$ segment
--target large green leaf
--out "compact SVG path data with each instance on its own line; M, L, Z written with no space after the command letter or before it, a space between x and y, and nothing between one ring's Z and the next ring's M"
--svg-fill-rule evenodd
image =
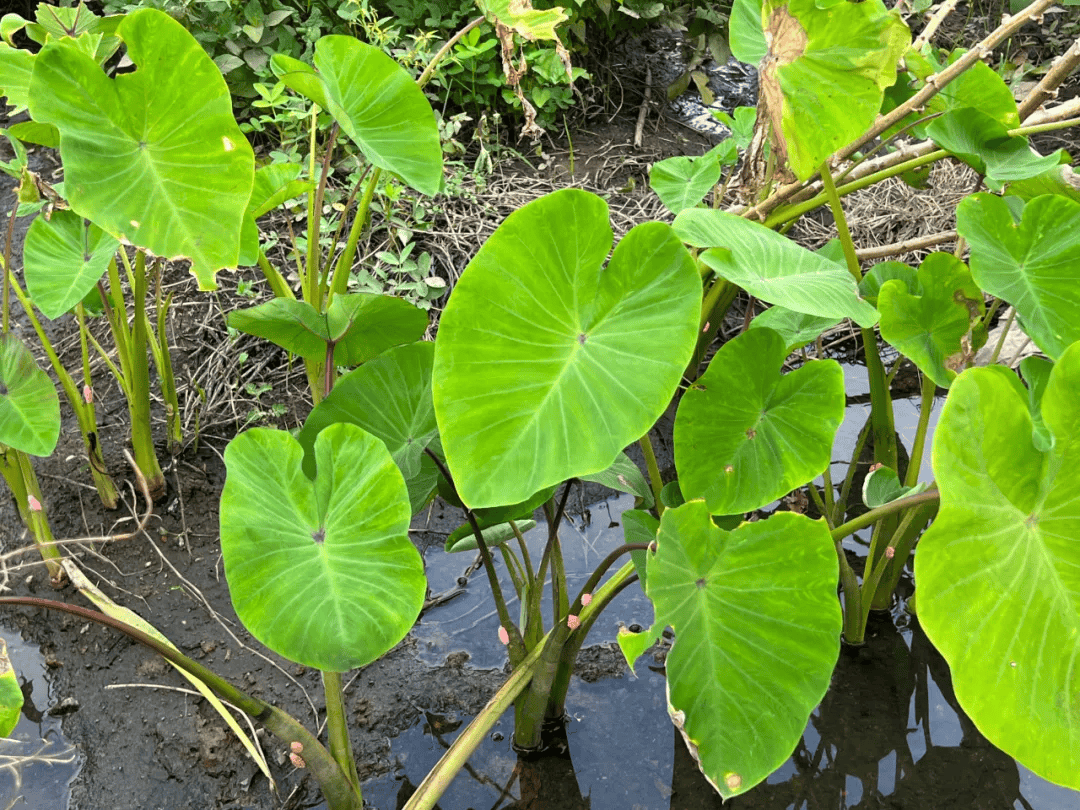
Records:
M390 347L419 340L428 326L426 312L401 299L377 294L356 293L335 296L326 312L321 314L307 302L290 299L278 298L244 310L235 310L228 315L228 325L246 333L266 339L302 357L317 359L325 357L328 344L334 344L334 363L349 366L366 362Z
M1026 393L1014 374L1000 367L967 370L954 382L934 435L933 468L942 497L939 515L918 545L915 562L920 624L949 663L957 698L981 732L994 744L1046 779L1080 790L1080 500L1080 343L1073 343L1055 365L1042 398L1042 419L1055 440L1052 450L1036 449Z
M821 474L830 462L833 439L843 419L845 405L843 371L833 360L810 361L787 375L780 374L788 351L783 337L768 328L749 331L721 347L706 371L682 397L674 427L675 458L681 491L686 499L704 498L713 514L728 515L742 513L764 506Z
M1080 339L1080 216L1080 203L1055 195L1037 197L1024 206L1022 222L1016 223L1005 200L989 194L974 194L963 200L957 209L957 230L971 247L970 266L973 278L983 290L1007 301L1015 307L1025 331L1042 351L1052 358L1057 359L1068 345Z
M56 445L61 427L58 394L48 375L37 366L30 352L13 333L0 333L0 443L34 456L49 456Z
M772 125L774 143L798 178L806 181L834 151L861 135L872 124L881 107L884 89L895 83L897 62L910 42L910 32L896 13L888 11L881 1L821 3L817 0L767 0L762 7L762 24L769 50L759 70L762 105Z
M316 436L329 425L341 422L357 425L383 441L407 482L420 476L423 451L437 434L431 391L431 373L435 345L429 342L418 342L389 350L339 379L330 393L311 411L298 438L305 451L304 470L312 478L315 473L314 445Z
M41 216L35 219L28 230L24 250L24 274L29 293L35 305L47 318L54 319L67 312L90 292L104 273L120 244L117 240L71 211L56 210L48 220Z
M700 258L721 276L762 300L805 314L834 319L850 318L861 326L872 326L878 319L877 311L859 296L856 282L845 266L804 248L763 226L740 217L716 210L688 209L676 216L674 227L679 237L694 247L708 248Z
M459 279L439 323L433 378L435 408L446 457L462 499L472 508L519 502L543 488L573 477L606 470L624 447L644 435L670 402L695 345L700 313L701 285L693 260L668 225L654 222L637 226L619 243L605 271L603 264L613 242L606 202L591 193L569 188L543 197L512 213L480 249Z
M612 465L605 470L595 473L581 476L581 480L601 484L615 490L632 494L638 498L642 499L642 506L647 509L652 507L655 500L648 482L638 466L624 453L620 453Z
M988 185L996 189L1008 181L1024 180L1038 176L1062 162L1063 150L1044 156L1033 152L1026 137L1019 135L1010 137L1005 126L981 110L966 108L944 114L930 123L926 133L940 147L947 150L986 177Z
M423 92L401 66L378 48L348 36L333 35L322 37L316 44L314 62L317 74L304 64L287 57L275 56L272 61L273 69L286 85L324 107L372 164L397 174L409 185L424 194L433 195L438 192L442 181L442 152L434 113Z
M168 259L189 259L201 288L214 289L216 270L237 265L241 222L252 191L254 154L234 119L229 94L220 71L194 38L166 14L149 8L128 14L117 30L138 70L110 79L91 57L67 40L49 43L38 53L30 85L30 113L35 120L55 125L60 130L60 148L65 170L65 192L73 210L116 237Z
M337 423L323 430L314 442L318 472L313 482L302 471L303 448L285 431L252 429L231 440L225 452L227 475L220 503L220 532L225 570L236 615L260 642L294 662L337 673L368 664L397 644L411 628L422 607L426 586L421 557L407 536L411 512L405 484L384 443L354 425Z
M766 520L744 524L730 533L714 526L704 502L692 501L663 513L655 551L647 554L647 593L656 609L653 631L635 635L620 631L619 640L631 664L644 640L648 642L666 626L674 628L675 640L666 662L669 710L707 777L725 799L751 789L787 760L802 734L811 711L824 695L839 653L841 613L836 594L838 568L833 543L825 523L791 513L778 513Z
M972 320L978 321L985 309L982 292L974 282L967 267L951 254L933 253L922 262L918 271L915 288L895 277L883 283L878 296L878 308L881 314L880 329L883 338L910 359L939 387L948 388L960 368L972 358L977 347L971 343Z

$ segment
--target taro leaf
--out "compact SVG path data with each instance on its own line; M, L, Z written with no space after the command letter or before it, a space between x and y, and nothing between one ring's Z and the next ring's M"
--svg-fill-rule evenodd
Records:
M12 109L8 111L9 117L27 108L29 87L35 59L35 54L0 43L0 97L6 97L6 102Z
M405 484L384 443L352 424L335 424L322 431L314 443L318 472L313 482L302 471L303 448L285 431L252 429L231 440L225 452L227 475L220 504L220 532L225 570L235 611L248 630L265 645L292 661L326 671L342 672L369 664L405 637L421 610L426 588L421 557L407 536L411 513Z
M625 544L651 543L655 541L660 525L660 521L647 511L635 509L623 511L621 519L623 523ZM644 549L631 552L631 557L640 581L643 590L647 589L647 553Z
M419 342L390 349L339 379L329 394L311 411L297 439L305 450L304 469L309 478L315 475L314 445L316 436L329 425L341 422L357 425L384 442L407 482L421 474L421 460L424 450L437 434L437 430L431 396L431 376L434 348L431 342Z
M722 346L703 375L686 392L678 409L674 429L675 460L682 492L687 499L704 498L712 514L728 515L755 510L813 479L828 467L834 437L843 419L845 405L843 371L833 360L810 361L787 375L780 374L787 351L783 337L769 329L758 329L747 332Z
M334 296L327 313L320 313L308 303L291 299L275 299L248 309L232 311L227 318L228 325L248 334L266 339L304 358L324 358L329 342L335 345L334 362L339 365L358 365L373 358L392 346L413 342L421 338L427 326L427 317L424 311L401 299L373 294L358 293Z
M678 479L664 485L661 490L660 497L662 505L666 508L675 508L682 505L685 501Z
M117 28L137 69L111 80L93 60L67 40L49 43L38 53L30 87L30 110L34 120L55 125L60 130L60 150L65 169L66 195L72 209L117 238L169 259L189 258L201 289L215 289L215 271L237 265L242 218L252 191L254 153L234 119L228 90L219 70L195 39L167 15L152 8L129 14Z
M932 253L921 263L917 276L917 286L913 289L901 279L892 279L882 284L878 298L878 308L881 314L880 328L883 339L909 358L939 387L948 388L957 373L975 354L970 338L971 322L980 318L985 309L982 292L972 279L967 267L952 255L945 253Z
M839 319L816 316L798 312L779 306L772 306L764 312L754 317L750 324L750 329L761 328L768 328L782 335L787 347L788 354L816 340L822 333L838 324Z
M29 454L43 457L51 454L58 440L60 428L59 399L55 388L48 375L37 366L30 352L11 332L0 334L0 443Z
M710 152L697 158L679 156L660 161L652 165L649 178L650 186L669 210L676 214L685 209L696 207L719 180L721 169L717 153Z
M657 612L653 630L634 635L621 631L618 638L630 663L666 625L675 629L675 639L666 664L669 711L706 775L725 799L749 790L785 762L802 734L810 713L826 692L839 652L841 614L836 595L838 569L833 544L826 523L791 513L777 513L766 520L742 525L730 533L714 526L704 502L694 501L663 513L656 552L647 553L647 592Z
M444 551L452 553L477 550L479 547L472 526L467 523L450 533L444 545ZM485 543L489 548L506 543L515 537L512 525L508 522L494 525L481 530ZM535 519L515 520L518 531L523 534L537 526Z
M29 293L34 303L48 319L56 319L71 309L91 291L104 273L120 244L117 240L71 211L56 210L48 221L39 215L33 222L27 232L24 251L24 274Z
M917 270L904 263L896 261L885 261L872 266L864 275L858 286L860 295L866 300L877 307L880 288L890 279L898 279L902 281L906 289L918 289L918 275Z
M597 473L581 476L582 480L601 484L615 490L632 494L642 499L642 506L647 509L652 507L654 503L654 498L650 487L639 467L624 453L620 453L613 464L607 469Z
M1063 197L1048 195L1035 198L1024 207L1022 221L1016 224L1005 199L980 192L968 197L957 207L957 230L971 248L970 268L973 277L981 289L1012 304L1023 322L1024 328L1039 348L1051 358L1057 359L1068 345L1080 339L1080 231L1080 204Z
M988 184L995 188L1007 181L1036 177L1062 162L1063 150L1043 157L1033 152L1026 137L1020 135L1009 137L1006 127L980 110L966 108L947 113L931 122L926 133L940 147L947 150L986 177Z
M884 89L895 83L897 62L910 42L910 32L898 15L887 10L881 0L865 0L859 3L839 2L825 8L815 0L766 1L762 9L762 23L769 49L759 69L762 105L772 125L773 137L780 155L786 155L790 168L801 181L810 178L831 154L866 131L881 109Z
M868 327L876 323L878 316L874 308L859 297L856 282L845 266L808 250L757 223L721 211L689 208L676 216L674 228L679 237L694 247L709 248L700 258L721 276L763 301L806 314L835 319L850 318L861 326Z
M1057 165L1035 177L1009 183L1006 191L1008 195L1018 197L1026 202L1038 196L1049 194L1055 194L1080 202L1080 183L1075 173L1069 166ZM10 131L17 135L13 126Z
M19 684L17 675L12 666L8 653L6 641L0 637L0 737L8 738L18 723L24 701L24 696Z
M768 54L768 48L762 23L762 5L760 0L734 0L729 23L729 37L732 54L741 62L754 65L760 64Z
M285 164L270 164L259 168L255 173L254 183L248 209L250 214L257 219L280 205L284 202L309 191L313 185L311 181L298 179L302 168L297 164L289 163Z
M895 470L882 466L870 471L864 480L863 489L863 502L870 510L907 496L917 494L927 490L928 482L922 482L912 487L906 487L902 485Z
M348 36L332 35L320 38L316 44L314 62L317 73L307 66L287 57L275 56L272 61L273 69L287 86L309 98L329 112L372 164L398 175L409 185L427 196L437 194L442 181L442 152L434 113L424 93L401 66L378 48Z
M920 541L915 560L919 619L929 638L948 661L957 698L978 729L995 745L1044 778L1075 789L1080 788L1080 640L1080 460L1080 342L1063 351L1049 378L1042 400L1042 419L1055 440L1053 449L1041 451L1033 445L1033 426L1025 391L1014 374L1000 367L970 369L954 382L933 438L933 468L941 495L939 515Z
M700 316L701 284L692 258L667 225L655 222L636 226L620 241L605 271L602 265L613 243L606 202L592 193L569 188L545 196L512 213L480 249L461 276L442 315L436 345L433 379L435 408L447 460L462 500L473 508L521 501L539 489L608 468L624 447L641 437L667 408L693 350Z

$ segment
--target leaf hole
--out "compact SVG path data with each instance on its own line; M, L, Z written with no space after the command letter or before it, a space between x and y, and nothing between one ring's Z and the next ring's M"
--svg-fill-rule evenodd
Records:
M8 395L9 391L8 387L2 382L0 382L0 396L4 396Z
M580 345L584 345L587 339L587 335L585 333L581 333L577 336L577 340Z
M314 542L318 545L322 545L325 541L325 537L326 533L325 527L320 527L319 529L312 533L312 538Z
M707 583L705 578L703 577L696 580L696 586L700 589L704 589Z
M753 440L756 436L756 429L751 428L746 431L746 435L748 439Z

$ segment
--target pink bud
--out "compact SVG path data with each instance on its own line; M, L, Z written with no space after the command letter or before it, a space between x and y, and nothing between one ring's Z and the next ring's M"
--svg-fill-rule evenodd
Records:
M509 634L505 627L500 626L498 631L498 635L500 642L504 645L508 645L510 640Z
M41 503L37 500L35 496L29 493L28 498L28 503L29 509L33 512L42 512L42 507Z
M885 550L885 556L889 559L893 559L895 555L895 548L891 546L887 546Z
M298 741L293 741L290 745L291 751L295 754L301 754L303 751L303 745Z
M581 602L583 606L587 606L591 603L592 599L592 595L589 593L584 593L581 598Z
M306 763L300 755L296 753L290 753L289 757L291 761L295 768L301 769L306 768Z
M580 620L578 616L574 615L569 615L567 619L567 624L570 630L576 630L580 625Z
M91 404L93 401L93 389L88 385L84 385L82 391L85 404Z
M706 322L702 330L702 334L708 331L710 324L709 322Z

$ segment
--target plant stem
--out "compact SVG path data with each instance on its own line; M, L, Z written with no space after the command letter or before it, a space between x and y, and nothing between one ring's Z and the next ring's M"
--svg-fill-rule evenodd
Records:
M359 797L362 794L349 735L344 703L343 688L341 673L336 672L322 671L322 676L327 713L327 732L331 754Z
M151 497L156 502L165 495L166 482L156 455L151 428L149 371L147 349L146 280L145 253L140 250L136 255L132 290L134 313L129 350L129 372L127 376L130 389L128 403L131 422L131 437L135 461L146 480Z
M61 555L58 549L44 510L44 499L30 459L25 453L0 444L0 473L7 483L15 500L19 513L44 561L52 583L58 586L64 581L64 575L59 562ZM31 509L31 496L40 505L40 509Z
M872 422L868 419L860 431L841 489L840 494L835 506L831 522L834 526L842 520L846 512L849 501L851 488L856 470L856 466L872 426Z
M269 261L263 249L260 246L258 256L258 264L275 297L280 298L286 298L295 300L295 295L283 276Z
M862 643L863 637L860 620L862 614L861 603L862 595L857 578L848 561L840 538L834 537L834 548L838 558L840 577L844 599L843 606L843 632L845 640L849 643L856 644Z
M166 414L168 450L172 453L178 453L182 445L183 438L176 385L167 335L167 315L173 298L171 293L162 300L162 261L158 258L154 263L154 289L157 320L156 333L147 325L152 353L158 373L161 392Z
M362 800L336 761L316 737L291 716L276 707L242 691L206 667L184 655L175 648L130 625L97 611L61 602L31 597L0 597L0 605L33 607L64 612L115 629L156 652L169 661L202 681L221 697L260 722L286 744L297 742L302 746L301 755L317 780L331 810L362 810Z
M831 533L832 538L838 541L851 534L871 525L881 518L896 514L906 509L925 503L935 502L939 500L939 492L935 489L896 500L871 510L833 529Z
M115 484L107 472L101 449L96 421L96 414L92 401L86 401L55 351L34 310L32 303L24 292L16 279L4 274L35 331L76 417L84 444L92 476L101 501L107 509L116 509L118 496ZM88 381L88 363L83 320L80 314L80 335L82 339L84 380Z
M639 445L643 453L646 463L649 479L650 487L654 496L655 506L658 516L663 516L664 506L661 501L661 493L663 486L661 476L649 433L648 432L639 439Z
M332 299L333 295L346 293L348 288L348 280L356 250L357 243L367 221L370 205L381 174L381 168L375 167L372 172L356 212L354 218L345 247L334 268L327 291L327 306Z
M989 366L998 363L999 356L1015 318L1016 310L1012 309L1010 312L1002 331L1001 335L995 347L989 362Z
M872 327L863 327L861 331L871 391L871 417L874 428L874 446L875 460L894 470L897 468L897 452L891 395L878 349L876 333ZM822 182L832 210L849 271L858 283L863 278L854 245L841 202L827 165L823 163L820 169Z
M490 730L530 682L544 645L537 645L515 668L507 680L481 711L458 737L420 784L402 810L431 810L475 750L485 741Z
M916 433L909 460L909 464L904 483L905 487L913 487L918 482L930 417L933 407L937 386L925 372L922 376L920 411Z
M481 16L472 20L449 39L434 56L417 79L416 83L421 89L425 86L434 73L438 65L441 61L457 42L469 32L485 21L485 17Z

